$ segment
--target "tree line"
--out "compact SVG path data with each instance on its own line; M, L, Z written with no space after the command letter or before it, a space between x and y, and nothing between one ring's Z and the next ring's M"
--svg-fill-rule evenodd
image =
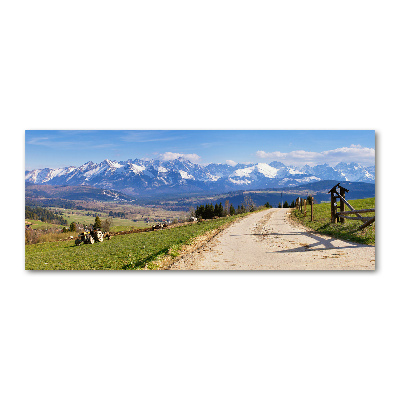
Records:
M63 225L67 225L67 220L65 219L60 215L58 215L51 211L44 208L38 206L36 207L25 206L25 219L28 219L39 220L43 222L50 223L57 223Z
M289 205L287 201L286 200L283 204L283 208L294 208L295 206L295 201L293 200L290 205ZM307 204L310 205L312 201L314 204L317 204L316 200L314 198L314 201L312 196L308 196L307 199ZM278 208L281 208L282 203L280 202L279 201ZM268 208L269 204L268 201L266 205Z
M215 217L224 217L228 215L232 215L241 214L247 212L252 212L256 210L256 205L252 200L250 196L246 196L243 203L236 208L226 200L224 206L223 206L221 202L214 205L212 203L203 205L198 205L193 215L197 218L206 219L211 219Z
M55 207L67 209L72 209L85 210L85 208L76 204L74 201L62 199L36 199L26 198L25 203L26 205L33 206L40 206Z
M125 212L121 212L109 211L109 215L110 217L121 218L127 218Z

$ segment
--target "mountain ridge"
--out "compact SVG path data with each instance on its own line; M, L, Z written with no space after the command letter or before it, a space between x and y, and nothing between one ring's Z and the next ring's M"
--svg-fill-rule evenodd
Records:
M71 166L62 168L47 168L25 171L25 184L47 185L92 186L97 188L118 190L124 193L139 195L145 192L149 194L153 191L164 193L200 191L224 191L244 189L282 187L292 187L307 183L330 180L375 183L375 167L365 167L356 163L338 163L334 168L326 164L313 166L295 167L276 161L269 163L258 163L230 165L213 163L206 165L197 164L181 157L176 159L164 161L157 159L148 160L138 159L123 161L114 161L107 159L99 163L89 161L78 167Z

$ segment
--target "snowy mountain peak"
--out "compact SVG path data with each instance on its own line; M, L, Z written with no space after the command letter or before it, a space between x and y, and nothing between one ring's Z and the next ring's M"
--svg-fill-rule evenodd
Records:
M270 165L270 166L277 169L284 168L285 166L282 162L274 161L268 164Z
M276 161L269 163L239 164L233 165L212 163L207 165L196 164L185 158L181 157L173 160L156 160L130 159L126 161L114 161L106 159L98 164L90 161L77 168L69 167L53 169L47 168L25 172L25 182L30 184L71 185L88 185L103 188L138 192L155 190L183 192L208 190L221 191L255 188L287 186L294 186L309 182L324 180L332 180L374 183L375 179L375 167L364 167L359 164L340 162L334 168L327 164L312 166L306 165L302 168L291 166L287 166L280 162Z

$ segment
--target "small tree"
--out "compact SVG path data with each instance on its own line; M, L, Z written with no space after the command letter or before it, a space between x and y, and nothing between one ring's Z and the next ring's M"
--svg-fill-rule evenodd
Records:
M97 215L95 219L95 222L93 226L93 229L101 229L102 224L100 219L98 215Z
M294 208L295 207L295 203L293 200L290 205L290 208Z
M197 208L195 212L195 216L198 218L206 218L204 217L205 211L205 206L203 205L199 205L201 206L197 206Z
M214 215L214 206L211 204L206 204L203 217L205 219L212 219Z
M244 197L244 205L246 212L251 212L255 210L255 204L251 197L249 195Z
M230 216L231 215L235 215L236 211L235 213L235 208L231 203L229 211Z
M70 232L76 232L77 228L76 227L76 223L74 222L73 221L70 225L70 229L69 227Z
M229 213L230 205L228 198L227 200L225 200L224 210L222 211L224 211L224 215L227 215Z
M283 208L289 208L289 205L287 201L285 201L283 205Z
M214 216L218 216L219 218L220 210L218 204L216 203L214 207Z
M110 217L108 218L104 221L101 223L102 228L105 232L109 232L112 225L112 218Z
M272 207L269 203L268 201L265 205L266 208L271 208Z
M218 216L221 217L227 216L226 215L224 211L224 208L221 202L219 204L219 212Z

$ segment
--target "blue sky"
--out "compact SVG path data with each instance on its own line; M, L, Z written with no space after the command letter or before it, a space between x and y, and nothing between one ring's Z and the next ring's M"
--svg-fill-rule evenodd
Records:
M183 157L200 164L217 163L247 163L280 161L288 165L302 166L306 164L313 165L327 163L334 166L339 162L357 162L366 166L375 165L375 131L279 131L213 130L198 131L191 130L149 131L70 131L28 130L25 135L25 150L26 170L48 167L52 168L81 165L88 161L100 162L106 159L121 161L138 158L147 159L157 158L165 160Z

